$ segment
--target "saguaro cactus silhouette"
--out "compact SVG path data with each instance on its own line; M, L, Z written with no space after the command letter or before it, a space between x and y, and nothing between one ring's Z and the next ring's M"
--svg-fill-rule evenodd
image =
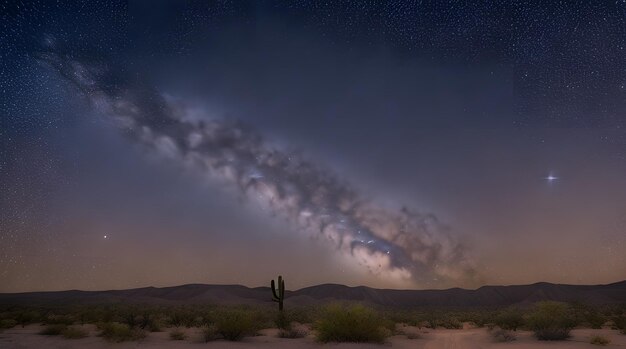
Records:
M285 284L283 278L279 274L278 279L278 290L275 283L273 279L272 278L271 283L272 297L273 301L278 302L279 307L279 311L281 311L282 313L283 307L284 296L285 290Z

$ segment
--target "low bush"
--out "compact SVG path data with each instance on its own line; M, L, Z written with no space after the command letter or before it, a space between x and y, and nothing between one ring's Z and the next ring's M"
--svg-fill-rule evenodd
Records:
M139 327L142 329L144 329L150 332L161 332L163 331L160 323L156 321L152 321L144 327Z
M315 324L315 328L317 331L317 339L321 342L365 342L382 343L392 332L383 326L385 322L380 315L373 310L360 305L348 307L334 305L326 308L321 317Z
M430 312L425 314L424 314L419 318L418 325L420 327L424 327L432 329L436 329L438 325L439 321L437 317L434 313L435 312Z
M573 302L571 306L576 316L577 323L585 327L588 327L594 329L600 329L609 319L603 311L603 310L607 310L600 307L581 303L577 302Z
M148 312L146 312L137 318L137 326L140 328L150 332L162 332L162 325L163 319L156 314L152 314Z
M626 334L626 315L618 315L620 316L616 316L613 320L613 329L615 329L620 330L622 334Z
M23 327L26 325L34 323L41 321L41 316L38 311L30 310L26 310L19 312L16 316L16 321Z
M444 328L449 329L461 329L463 325L462 324L457 318L453 317L443 317L437 321L437 325Z
M281 328L278 334L278 337L283 338L295 339L296 338L303 338L308 335L308 331L306 327L296 322L293 322L284 328Z
M396 334L404 335L409 339L419 339L420 335L416 329L412 327L409 327L405 325L397 325L396 328Z
M591 311L587 313L586 312L584 320L587 325L593 329L600 329L607 321L606 317L605 317L600 313L595 311Z
M608 345L610 342L611 341L606 338L602 336L596 335L592 337L590 341L590 344L604 346Z
M113 322L109 323L100 324L99 326L101 330L100 336L111 342L119 342L140 340L145 338L145 331L138 329L132 329L126 324Z
M414 321L410 321L405 323L417 325L416 326L420 327L424 327L434 329L438 327L442 327L448 329L461 329L463 325L461 321L460 322L460 317L464 317L466 321L469 316L464 316L468 314L462 314L454 312L445 313L430 311L424 313L416 314Z
M533 311L527 316L527 325L534 333L539 340L563 340L569 337L569 333L576 323L568 305L562 303L550 301L546 301L537 303Z
M73 317L69 315L61 315L51 314L46 317L45 316L44 323L47 324L52 325L54 324L70 326L71 325L75 322Z
M166 321L167 325L177 327L181 327L183 326L188 328L200 326L206 321L201 314L201 310L187 307L177 308L169 309L168 314Z
M178 329L174 329L176 330L171 331L169 335L171 340L182 340L186 339L186 334L182 331Z
M42 335L47 335L51 336L56 335L61 335L63 331L67 330L67 326L63 324L54 324L46 326L43 330L42 330L38 333Z
M278 313L274 322L278 329L288 329L290 325L290 321L285 313L281 311L281 312Z
M319 313L319 308L313 307L290 307L284 311L286 318L291 322L297 322L302 324L305 323L313 323L317 317Z
M213 341L219 338L219 335L217 331L217 327L213 324L210 324L202 328L202 338L204 342L208 342Z
M491 333L492 336L495 342L507 342L514 341L516 338L515 334L509 330L507 330L499 328L500 329L494 329Z
M485 325L489 323L493 323L496 313L492 311L474 311L470 313L469 313L467 318L468 319L464 320L472 323L477 327L481 328L485 326Z
M61 332L62 336L67 339L77 339L84 338L88 336L88 332L84 329L80 327L73 326L69 327L68 327Z
M249 311L238 309L229 309L221 311L217 314L215 324L217 333L227 340L232 341L238 341L242 339L246 336L253 335L258 329L253 316Z
M0 320L0 329L9 329L14 327L19 323L15 320L11 319L4 319Z
M515 331L524 324L523 316L521 312L515 309L507 309L500 312L494 319L494 324L504 330L510 330Z

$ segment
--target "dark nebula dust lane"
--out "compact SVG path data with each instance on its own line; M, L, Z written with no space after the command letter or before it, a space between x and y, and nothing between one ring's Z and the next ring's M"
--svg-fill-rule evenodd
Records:
M126 82L105 63L88 63L50 51L39 54L39 59L69 80L86 96L97 111L111 119L116 127L130 138L162 155L211 178L232 184L249 200L287 220L296 234L322 235L341 254L349 255L370 272L383 279L428 284L436 283L472 285L478 276L469 253L433 214L423 214L404 207L398 211L391 211L363 198L350 184L301 157L274 147L253 129L237 121L198 117L197 109L192 113L181 100L162 95L155 90Z

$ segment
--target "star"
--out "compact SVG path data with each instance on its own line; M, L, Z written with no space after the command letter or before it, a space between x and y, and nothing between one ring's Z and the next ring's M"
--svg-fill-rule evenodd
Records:
M559 178L551 174L544 178L549 182L550 182L550 183L555 181L559 179Z

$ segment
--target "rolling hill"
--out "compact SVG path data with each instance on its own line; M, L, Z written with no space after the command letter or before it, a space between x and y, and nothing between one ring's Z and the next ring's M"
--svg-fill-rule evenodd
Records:
M573 301L596 304L605 304L626 303L626 281L603 285L575 285L553 284L544 282L527 285L501 286L484 286L474 290L456 288L441 290L405 290L377 289L363 286L353 287L336 284L324 284L287 292L286 305L310 305L338 301L361 302L384 306L403 307L435 306L440 307L474 307L520 305L533 303L540 300ZM0 293L0 305L23 304L33 305L60 304L137 303L162 304L202 304L206 303L223 304L271 304L271 293L269 287L261 287L251 288L239 285L220 285L188 284L179 286L158 288L150 287L122 290L92 291L69 290L65 291L18 293Z

